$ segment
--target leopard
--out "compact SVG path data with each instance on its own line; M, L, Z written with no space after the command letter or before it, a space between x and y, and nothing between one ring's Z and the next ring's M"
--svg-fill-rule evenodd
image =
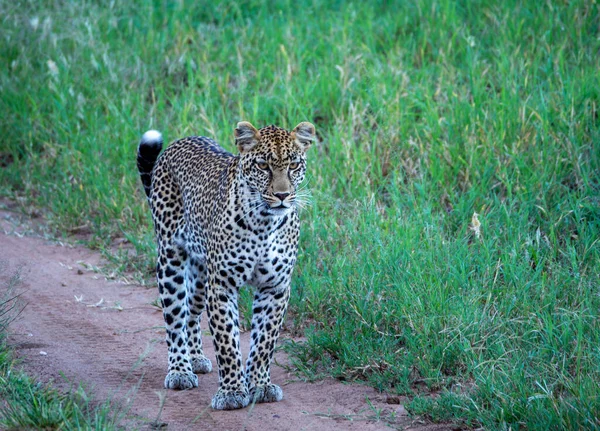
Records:
M299 208L302 197L299 188L306 176L306 152L316 140L315 126L303 121L290 131L273 125L258 129L246 121L240 121L234 129L235 154L229 152L209 137L191 136L174 141L162 152L162 134L154 129L144 133L138 146L137 165L141 180L151 211L157 248L156 277L166 332L168 367L163 386L168 389L187 390L198 386L198 375L212 372L212 361L204 354L200 322L205 310L214 347L218 372L218 388L211 400L212 409L229 410L244 408L251 403L276 402L284 399L281 387L271 382L271 366L276 345L289 302L292 274L297 260L299 237ZM242 286L253 287L250 348L244 368L240 342L240 321L238 300Z

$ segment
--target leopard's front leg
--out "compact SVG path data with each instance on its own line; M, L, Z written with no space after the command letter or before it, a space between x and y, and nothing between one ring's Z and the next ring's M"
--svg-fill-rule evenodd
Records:
M281 325L288 305L290 293L289 280L285 280L282 285L260 289L256 292L253 304L253 313L251 335L251 347L246 366L246 379L250 394L251 401L258 403L280 401L283 397L282 389L277 385L271 383L270 374L270 368Z
M248 405L250 400L245 380L240 345L240 339L238 307L238 292L236 286L228 285L227 277L217 278L213 273L208 275L210 280L207 292L207 309L210 329L214 343L219 375L219 389L212 399L212 408L219 410L228 410L244 408Z

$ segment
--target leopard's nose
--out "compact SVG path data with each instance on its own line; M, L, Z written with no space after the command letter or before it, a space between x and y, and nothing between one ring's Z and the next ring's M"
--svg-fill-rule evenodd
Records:
M283 201L291 194L286 192L287 193L274 193L274 196L278 198L282 201Z

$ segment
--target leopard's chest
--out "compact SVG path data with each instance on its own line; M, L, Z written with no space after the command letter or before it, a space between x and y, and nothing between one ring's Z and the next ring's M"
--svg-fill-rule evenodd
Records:
M251 285L258 288L273 287L286 284L291 277L297 254L298 224L296 214L291 214L275 223L252 223L246 219L243 223L235 219L224 218L225 223L214 233L206 235L207 242L206 255L211 267L221 276L227 279L228 284L238 287L245 285Z

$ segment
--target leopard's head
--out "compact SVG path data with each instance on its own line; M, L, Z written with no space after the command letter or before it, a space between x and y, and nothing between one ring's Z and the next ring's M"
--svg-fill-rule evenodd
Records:
M306 162L305 153L315 139L315 128L311 123L305 122L300 123L290 132L284 129L271 125L258 130L248 122L239 122L235 130L235 136L236 144L240 152L240 160L241 174L249 188L250 198L250 206L270 215L283 215L292 209L297 203L297 192L299 184L303 181L306 170Z

